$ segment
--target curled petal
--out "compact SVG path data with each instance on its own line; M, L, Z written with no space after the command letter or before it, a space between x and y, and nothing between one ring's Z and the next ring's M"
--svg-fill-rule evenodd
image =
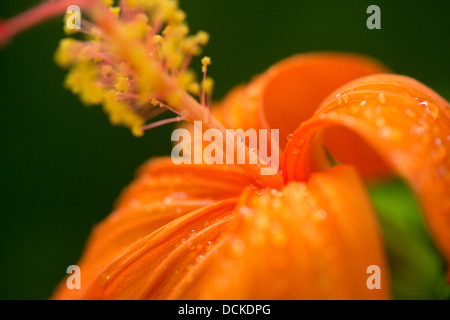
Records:
M367 145L377 153L390 168L407 181L420 200L429 226L438 245L448 262L450 258L450 189L450 128L449 103L429 88L414 80L404 76L381 74L366 77L349 83L339 89L325 100L315 115L296 130L286 149L285 160L286 166L285 177L287 181L306 181L313 171L321 170L324 162L323 154L315 152L320 142L320 133L322 129L339 127L358 135ZM355 154L354 148L350 141L342 140L339 145L340 150L344 148Z
M246 129L251 128L266 128L279 129L281 138L280 145L283 149L286 142L285 137L296 129L300 123L311 117L318 108L323 99L334 90L348 82L364 76L389 71L383 65L373 59L358 54L323 52L316 52L305 54L300 54L285 59L274 65L262 74L254 78L248 86L239 86L230 92L220 105L218 117L226 127Z
M236 209L235 226L229 233L223 246L217 250L215 257L207 262L203 276L198 279L197 284L201 289L194 298L215 299L384 299L390 297L389 273L375 216L366 192L356 172L350 166L340 166L326 172L314 173L308 183L290 183L281 191L272 190L258 191L247 190L242 196ZM367 285L368 277L367 268L376 264L381 270L380 284L382 290L370 290ZM352 193L342 194L342 190L352 190Z

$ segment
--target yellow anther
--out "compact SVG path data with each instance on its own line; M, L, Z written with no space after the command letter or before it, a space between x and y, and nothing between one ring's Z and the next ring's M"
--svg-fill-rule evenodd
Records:
M200 87L199 83L195 82L191 83L186 87L186 88L190 93L197 96L200 95L201 88Z
M133 127L132 128L132 134L137 137L139 137L143 136L144 132L141 128L140 126L135 126Z
M117 82L115 86L116 90L120 92L127 92L130 86L128 79L128 77L124 76L120 76L122 77L119 77Z
M207 44L209 41L210 36L209 35L207 32L203 31L199 31L196 36L197 43L203 46Z
M202 88L205 92L206 94L211 95L214 87L214 80L211 78L209 77L202 81Z
M118 18L120 13L120 9L122 8L119 7L111 7L109 8L110 10L116 18Z
M77 59L77 56L82 46L82 43L71 38L65 38L60 41L59 46L54 56L55 61L60 67L67 68Z
M140 127L144 124L144 120L140 116L133 112L130 108L125 102L121 102L117 101L116 94L112 91L108 91L104 96L104 101L103 108L105 112L109 114L110 121L114 125L122 125L126 126L132 130L133 134L137 136L142 135L140 131Z
M206 56L201 60L202 66L202 72L206 72L207 66L211 64L211 58Z
M198 55L202 52L201 51L199 47L197 39L196 39L193 37L188 37L182 42L181 47L182 49L185 53L193 55Z
M174 15L174 20L177 22L183 22L186 18L186 14L185 12L181 10L177 10Z
M159 106L159 102L154 98L151 100L151 104L156 107L157 106Z
M178 79L178 83L182 86L185 87L192 83L196 81L196 74L191 70L187 70L187 71L180 75Z
M162 44L164 42L164 38L160 35L155 35L152 40L154 44Z
M99 104L102 102L103 92L101 85L97 81L97 73L94 65L90 62L83 62L77 64L70 72L67 77L65 83L66 87L70 88L74 94L79 94L82 101L85 105Z

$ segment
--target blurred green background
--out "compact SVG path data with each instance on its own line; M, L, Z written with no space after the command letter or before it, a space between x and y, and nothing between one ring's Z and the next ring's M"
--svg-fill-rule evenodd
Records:
M53 63L53 55L59 40L63 37L62 20L57 18L29 30L17 37L6 47L0 50L0 104L1 186L0 207L1 212L0 235L0 299L47 299L55 286L64 276L68 265L76 264L92 227L109 213L114 201L121 191L132 179L136 168L150 157L169 154L171 149L170 134L172 127L168 126L151 130L142 138L134 138L126 128L112 127L100 107L86 108L62 85L65 73ZM209 72L216 82L214 98L219 99L236 84L247 81L279 60L296 53L322 50L347 51L367 54L379 59L396 72L414 77L450 99L450 18L450 1L435 1L398 0L381 1L291 0L181 0L181 6L187 13L191 31L206 30L211 34L211 40L204 52L214 60ZM0 1L0 18L7 18L26 9L40 1ZM381 30L368 30L366 9L371 3L381 7ZM192 66L200 70L200 64L197 59Z

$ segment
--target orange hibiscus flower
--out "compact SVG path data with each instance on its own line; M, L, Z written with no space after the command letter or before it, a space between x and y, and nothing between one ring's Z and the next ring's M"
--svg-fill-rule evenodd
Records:
M184 20L185 16L173 0L123 0L117 8L107 1L79 0L78 4L88 13L92 21L82 21L80 31L87 34L87 40L64 39L54 57L62 67L71 68L65 83L86 104L101 104L113 123L128 126L137 137L156 125L185 120L190 123L201 120L206 129L215 129L225 135L226 128L257 129L279 129L282 141L269 141L281 154L279 172L273 175L261 175L260 169L270 166L245 139L230 138L225 141L236 148L222 150L225 157L257 157L257 163L229 164L174 164L170 157L151 160L141 168L135 180L121 195L112 214L97 226L90 237L79 265L82 272L82 288L71 291L63 280L53 295L54 299L387 299L392 297L390 271L384 241L376 214L363 182L397 174L407 182L419 200L434 243L448 263L450 256L450 104L429 88L408 77L390 74L388 69L376 61L359 55L336 53L314 53L295 56L280 62L247 84L236 88L220 103L211 109L212 80L206 76L211 59L203 58L203 79L198 83L187 66L209 38L204 31L190 37ZM0 40L5 42L26 27L64 11L73 1L50 1L0 25ZM174 112L176 117L147 124L148 120L166 111ZM367 271L374 266L381 272L374 289Z

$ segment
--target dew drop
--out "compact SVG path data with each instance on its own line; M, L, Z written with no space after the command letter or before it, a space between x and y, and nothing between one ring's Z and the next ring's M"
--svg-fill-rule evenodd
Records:
M172 198L170 197L165 197L163 201L165 205L168 205L172 203Z
M239 210L240 213L245 216L248 215L249 215L250 211L250 209L246 206L241 206Z
M383 138L387 138L391 137L392 133L392 129L389 127L385 126L385 127L380 128L378 132L379 132L379 135Z
M232 242L232 248L235 253L239 254L243 253L243 252L245 248L245 244L242 240L238 239L237 239Z
M424 107L428 107L428 102L427 101L423 101L418 103L419 105Z
M287 141L290 141L292 139L293 135L292 133L291 133L287 135Z
M442 140L440 138L436 138L434 141L434 142L436 146L440 146L442 144Z
M410 109L408 107L405 111L406 115L411 118L415 118L416 117L415 113Z
M174 192L170 194L171 199L172 198L179 199L186 199L188 198L188 194L184 192Z
M386 98L384 94L385 93L379 93L378 97L378 101L382 104L386 103Z
M315 217L319 220L325 220L328 214L326 213L328 212L322 209L321 209L319 210L315 213Z
M438 118L439 114L439 109L437 105L435 103L426 101L422 101L417 104L425 108L426 112L434 119L436 120Z
M345 104L346 103L347 103L349 99L348 100L348 95L346 94L344 94L342 98Z
M446 152L445 148L441 145L438 145L436 149L432 151L432 155L435 161L440 161L445 158L446 154Z
M378 117L376 121L376 126L378 127L382 127L386 125L386 122L384 118L380 117Z
M434 120L437 120L439 116L439 109L436 104L431 104L428 109L428 111L431 116Z
M421 126L417 125L412 125L410 129L410 133L413 135L423 135L425 132L425 128Z
M364 106L368 103L366 102L368 101L365 100L361 101L360 105L363 106Z

